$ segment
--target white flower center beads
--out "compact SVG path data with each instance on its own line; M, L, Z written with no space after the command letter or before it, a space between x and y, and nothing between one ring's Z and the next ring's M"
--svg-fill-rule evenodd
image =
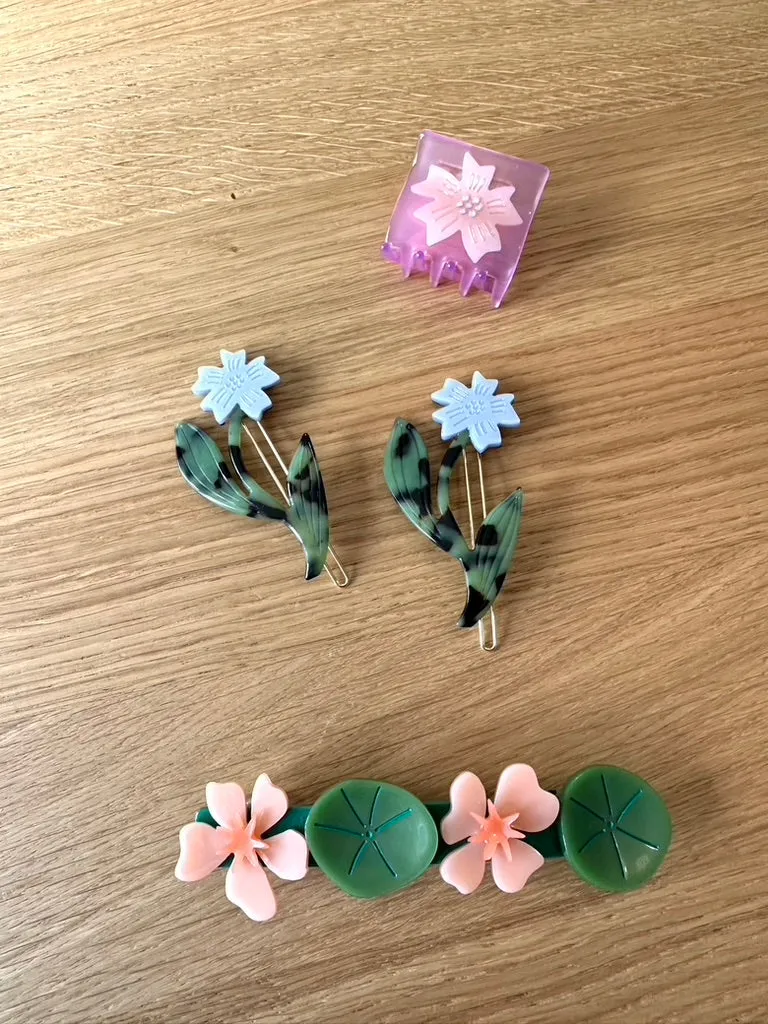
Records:
M415 160L392 216L382 252L386 259L401 266L405 277L413 273L428 272L434 287L444 281L458 281L463 296L475 289L490 292L495 306L499 306L507 295L549 175L548 168L427 131L420 137Z
M456 205L461 214L474 218L480 215L484 210L484 205L482 199L477 195L464 194Z

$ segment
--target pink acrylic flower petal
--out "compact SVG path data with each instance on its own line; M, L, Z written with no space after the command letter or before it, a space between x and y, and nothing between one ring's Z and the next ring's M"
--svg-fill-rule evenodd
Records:
M489 189L496 169L493 165L480 165L473 157L469 151L465 151L464 155L460 185L469 191L479 191Z
M222 784L211 782L206 785L206 801L208 809L213 817L219 825L234 830L243 829L247 821L245 793L237 783L226 783Z
M411 185L411 192L429 198L433 201L415 210L412 216L426 225L426 244L430 247L449 239L459 231L466 254L475 264L486 254L501 251L502 244L497 225L521 225L522 218L510 202L516 187L509 185L490 188L496 166L479 164L468 150L464 152L460 181L445 168L433 164L429 166L426 180Z
M454 844L463 840L476 833L479 826L473 815L478 815L484 819L486 811L486 793L482 781L472 772L463 772L453 780L450 790L450 810L441 823L441 833L445 843Z
M523 764L513 764L504 769L499 779L494 802L501 815L520 814L514 825L525 832L537 832L546 828L556 820L559 809L559 801L556 796L540 787L534 770L531 766Z
M411 185L411 190L414 194L434 199L447 194L455 194L460 188L459 182L453 174L441 166L433 164L429 167L426 180Z
M181 881L188 882L199 881L217 869L230 853L229 835L203 822L195 822L183 826L179 833L180 853L175 869L175 877Z
M251 862L244 857L238 856L226 873L225 891L228 899L237 906L251 919L257 921L265 921L270 919L276 914L276 902L266 873L260 864Z
M494 225L493 220L488 217L479 217L475 219L463 218L461 226L461 233L462 243L470 259L476 264L487 253L501 251L501 239L499 233Z
M490 218L494 224L506 226L519 226L524 220L511 202L502 200L498 195L503 189L494 189L488 196L486 203L486 209Z
M288 830L266 840L267 848L258 852L268 868L279 877L286 880L299 880L305 876L308 866L308 849L305 837L295 830Z
M544 857L530 845L520 840L509 840L510 857L500 848L494 853L491 863L493 878L498 888L505 892L511 893L520 891L525 885L530 875L544 863Z
M256 823L254 834L258 837L278 823L286 813L288 809L288 799L286 793L281 789L273 784L267 774L262 773L257 779L254 785L251 802L251 817Z
M414 217L426 225L426 242L429 247L449 238L462 228L462 217L452 200L441 198L414 212Z
M464 895L469 894L477 888L482 880L485 870L484 846L480 844L470 843L461 846L447 855L440 864L440 874L444 881L453 886Z

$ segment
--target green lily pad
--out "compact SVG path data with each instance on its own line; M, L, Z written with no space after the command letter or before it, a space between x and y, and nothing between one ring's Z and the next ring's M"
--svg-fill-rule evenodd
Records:
M647 884L659 870L668 852L672 837L672 821L664 800L645 780L619 768L608 766L595 766L587 769L570 781L563 792L559 827L564 854L574 871L592 886L611 892L631 891Z
M307 819L305 835L311 852L317 864L332 881L347 894L364 899L386 896L412 884L426 872L437 850L438 834L434 820L422 802L405 790L389 784L368 780L350 780L328 791L313 806Z

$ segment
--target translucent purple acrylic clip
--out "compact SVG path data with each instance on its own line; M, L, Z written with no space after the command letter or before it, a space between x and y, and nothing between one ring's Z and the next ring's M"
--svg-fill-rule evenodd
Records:
M529 231L549 176L548 168L427 131L420 136L415 160L393 213L382 252L386 259L401 266L406 277L415 272L429 272L433 287L444 281L458 282L464 297L474 288L490 292L496 308L504 301L517 267Z

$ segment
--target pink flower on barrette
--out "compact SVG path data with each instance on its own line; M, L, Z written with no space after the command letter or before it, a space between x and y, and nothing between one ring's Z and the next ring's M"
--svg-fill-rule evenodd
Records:
M471 260L476 263L487 253L501 251L502 245L497 226L514 226L522 224L522 218L511 202L515 186L490 187L496 166L480 165L467 150L464 154L461 178L457 178L448 170L436 164L430 165L426 179L411 186L411 191L433 201L415 210L414 217L426 225L426 242L429 247L460 233L463 246Z
M308 867L308 850L305 838L296 830L288 830L264 839L264 834L281 820L288 810L288 800L284 791L273 785L267 774L260 774L253 788L249 820L244 790L235 783L209 783L206 787L206 805L218 828L200 821L183 826L180 832L180 855L174 872L180 881L198 881L210 874L231 855L235 858L226 872L225 891L228 898L252 920L267 921L276 913L276 901L262 863L280 878L294 881L303 878Z
M486 862L490 859L494 882L504 892L516 892L523 888L531 874L545 862L543 856L524 840L526 832L539 832L555 822L559 808L559 798L539 786L535 771L529 765L515 764L505 768L500 777L493 802L487 798L483 783L474 773L464 772L455 779L450 788L450 810L441 823L442 837L447 844L455 844L465 840L469 841L448 854L441 863L440 872L443 879L463 894L469 894L478 887L484 875Z

